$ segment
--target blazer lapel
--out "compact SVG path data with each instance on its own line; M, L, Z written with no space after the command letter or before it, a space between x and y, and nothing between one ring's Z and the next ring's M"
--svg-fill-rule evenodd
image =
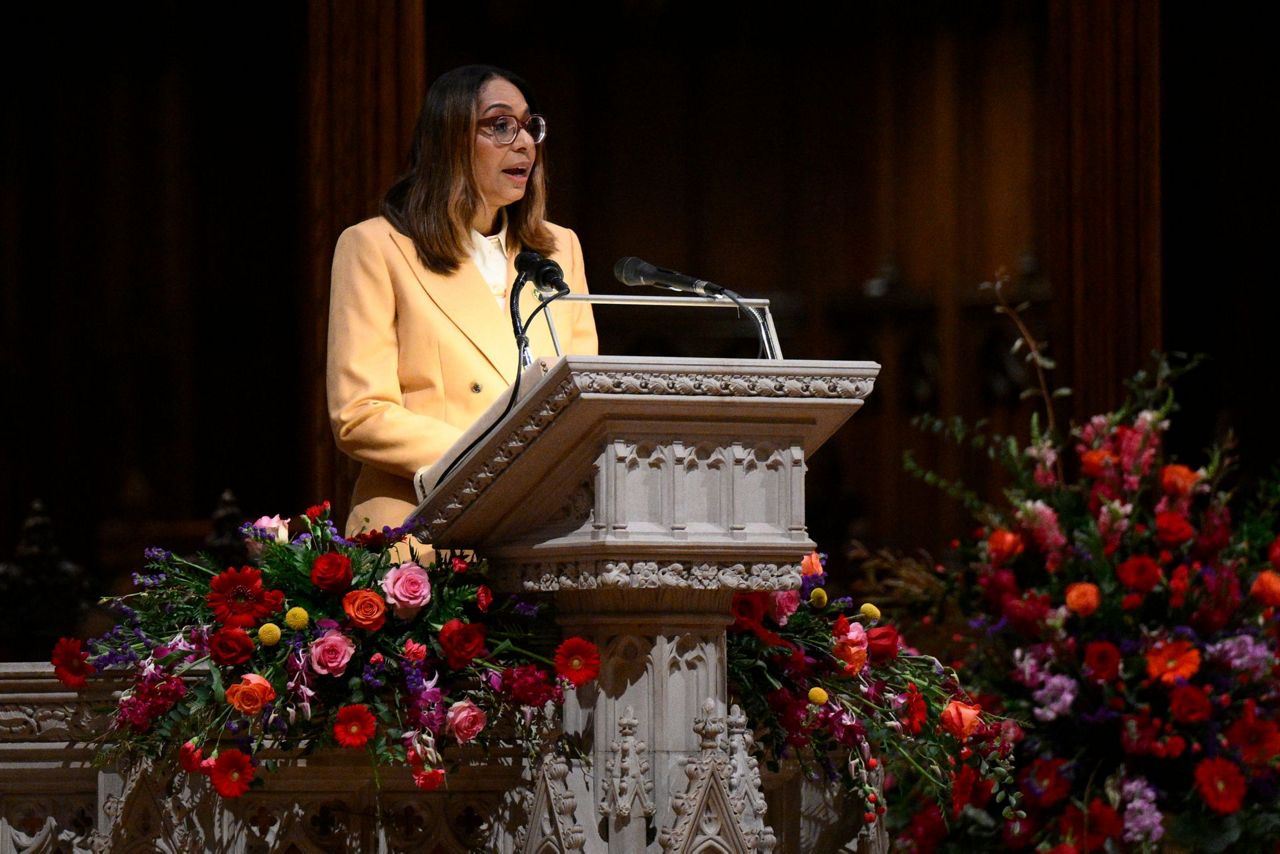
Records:
M517 350L506 312L500 312L493 296L470 257L463 260L457 272L449 276L438 275L422 267L411 240L393 229L391 236L426 294L471 342L508 383L513 382L517 359ZM509 258L508 268L514 264Z

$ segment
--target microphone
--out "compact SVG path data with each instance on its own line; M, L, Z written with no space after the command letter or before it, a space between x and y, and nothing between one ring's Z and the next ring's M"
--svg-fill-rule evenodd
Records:
M533 270L532 275L537 292L543 296L549 296L557 294L568 294L570 290L563 277L563 271L558 263L550 259L543 259Z
M543 261L543 256L536 252L530 251L522 251L516 257L514 264L517 271L527 277L532 274L536 265Z
M618 260L614 267L614 276L619 282L629 286L657 286L679 292L690 293L705 297L715 296L725 293L724 288L711 282L699 279L674 271L657 267L634 256L628 256Z

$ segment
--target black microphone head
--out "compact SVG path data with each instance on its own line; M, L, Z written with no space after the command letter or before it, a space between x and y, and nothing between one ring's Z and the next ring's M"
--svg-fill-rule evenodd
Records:
M533 272L533 276L536 286L541 290L546 291L563 292L567 293L569 289L563 278L563 270L558 263L550 259L542 259Z
M651 276L656 272L657 268L637 257L627 255L616 262L614 268L614 275L616 280L628 286L642 286L651 284Z
M514 263L518 272L527 274L531 273L536 265L544 260L539 253L531 251L522 251L517 255Z

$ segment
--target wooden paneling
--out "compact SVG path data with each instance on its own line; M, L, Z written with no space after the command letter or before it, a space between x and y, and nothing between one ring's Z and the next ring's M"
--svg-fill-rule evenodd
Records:
M313 500L330 499L340 525L345 516L357 466L336 450L330 430L325 399L324 372L330 269L334 245L342 229L377 214L381 196L406 166L412 132L426 88L424 40L424 5L420 0L392 3L362 3L339 0L312 0L308 5L305 89L305 150L302 179L305 190L306 245L304 250L303 363L311 367L305 375L307 482Z
M1049 267L1055 290L1055 339L1064 358L1064 374L1075 391L1074 410L1083 415L1115 407L1124 397L1123 381L1147 362L1149 352L1162 346L1162 282L1160 136L1160 5L1159 1L1084 3L1052 0L1049 4L1050 105L1045 118L1049 199Z

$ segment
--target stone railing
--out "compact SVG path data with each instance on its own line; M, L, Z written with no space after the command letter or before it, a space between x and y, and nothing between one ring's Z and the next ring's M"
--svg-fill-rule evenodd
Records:
M518 757L460 757L463 766L450 775L447 791L420 793L403 769L380 768L376 778L363 751L333 751L289 761L266 777L267 785L233 801L217 798L203 778L192 778L173 767L157 766L124 770L93 765L105 728L105 713L120 685L96 678L84 692L67 692L44 663L0 663L0 853L72 851L258 852L273 851L524 851L538 840L538 851L575 850L575 840L551 827L530 827L528 816L548 812L535 809L534 797L547 797L546 780L534 789ZM831 792L808 782L795 766L784 766L779 772L762 774L769 821L782 852L855 851L865 854L887 848L884 838L857 837L858 826ZM595 818L597 804L575 804L570 794L560 806L577 823ZM742 762L730 742L718 761ZM541 768L538 777L555 777L554 760Z

